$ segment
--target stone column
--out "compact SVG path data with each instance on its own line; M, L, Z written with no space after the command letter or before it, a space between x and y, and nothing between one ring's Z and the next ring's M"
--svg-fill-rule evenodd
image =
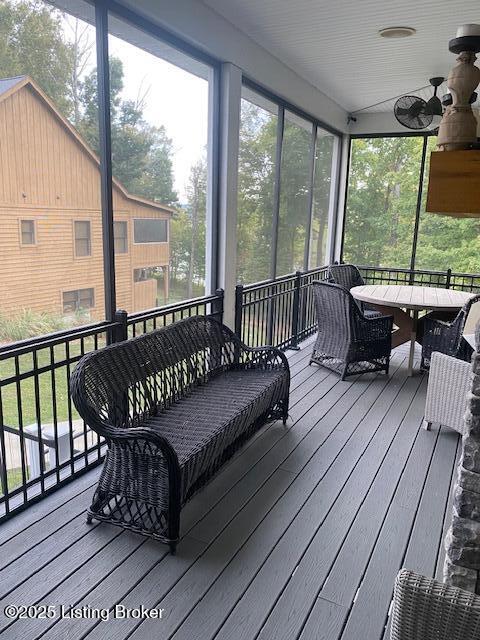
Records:
M444 583L480 594L480 434L480 324L478 324L475 337L476 349L472 358L472 383L465 419L467 427L467 434L463 436L461 456L456 483L454 489L452 523L445 540L446 554L444 569Z

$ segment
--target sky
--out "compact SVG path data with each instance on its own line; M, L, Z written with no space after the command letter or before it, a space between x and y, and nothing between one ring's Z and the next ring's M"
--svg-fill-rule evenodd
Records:
M186 202L186 190L191 166L206 153L208 118L208 82L192 74L117 37L109 36L109 54L122 60L124 71L124 88L121 97L135 101L141 96L145 96L144 107L144 119L154 126L164 125L168 136L173 140L173 156L174 186L179 196L180 203ZM92 47L85 73L89 72L95 65L95 32L93 27L88 28L88 37ZM64 20L64 30L66 38L71 40L73 32L72 27L74 19L67 16Z

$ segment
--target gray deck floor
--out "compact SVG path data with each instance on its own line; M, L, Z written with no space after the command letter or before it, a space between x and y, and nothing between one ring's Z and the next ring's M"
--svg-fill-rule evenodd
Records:
M388 637L388 615L395 575L402 565L432 576L442 571L441 541L449 515L449 499L453 471L459 450L457 434L445 429L421 429L427 376L406 377L406 349L394 352L390 376L369 374L343 382L333 373L307 363L311 348L307 341L299 352L292 353L291 419L286 429L280 422L264 427L232 460L215 479L184 508L182 522L183 537L173 558L165 546L106 524L86 525L84 512L89 503L98 469L80 478L0 526L0 625L5 639L92 640L152 639L283 640L378 640ZM158 606L164 610L162 620L109 618L111 620L60 618L60 605L110 609L119 603L129 608ZM9 620L3 615L4 606L37 604L56 605L56 618Z

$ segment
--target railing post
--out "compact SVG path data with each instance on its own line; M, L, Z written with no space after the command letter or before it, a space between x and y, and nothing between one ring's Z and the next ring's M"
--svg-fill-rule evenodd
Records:
M127 323L128 315L125 310L117 310L115 313L114 320L117 324L112 331L111 340L112 343L120 342L128 339L128 327Z
M292 340L291 344L289 348L293 350L299 350L298 341L299 319L300 296L301 280L302 273L298 270L295 274L294 288L293 301L292 324Z
M238 337L238 338L242 339L242 332L243 298L243 285L237 284L235 288L235 333Z
M223 322L223 313L224 295L224 291L222 288L218 288L215 292L217 298L211 305L211 315L215 317L219 322Z
M452 272L451 268L448 268L446 274L446 281L445 288L448 289L450 288L451 284L451 278Z

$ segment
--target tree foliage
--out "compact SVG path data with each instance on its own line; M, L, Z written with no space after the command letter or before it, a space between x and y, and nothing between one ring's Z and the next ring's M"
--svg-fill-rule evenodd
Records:
M412 251L423 138L395 138L357 139L353 141L349 181L344 246L344 260L358 264L377 266L409 267ZM448 218L424 211L428 184L428 169L427 165L423 187L423 196L417 245L415 267L424 269L445 270L450 267L455 271L477 273L480 269L479 251L480 247L479 236L480 224L477 220ZM433 136L429 141L427 157L435 147L436 140Z
M310 238L306 238L310 215L309 206L310 166L312 135L311 127L305 122L287 116L283 134L277 255L276 268L277 275L283 275L304 267L306 243L310 242L311 253L310 266L322 265L325 257L325 246L330 195L331 169L333 149L333 136L321 135L317 138L311 233ZM239 155L238 196L237 279L241 282L254 282L269 278L272 271L272 247L275 169L277 142L277 117L249 101L242 99Z
M32 0L22 0L14 2L10 0L0 0L0 78L5 78L28 74L38 83L67 117L72 115L73 100L71 92L70 80L73 67L73 46L65 41L59 12L53 10L43 2Z

